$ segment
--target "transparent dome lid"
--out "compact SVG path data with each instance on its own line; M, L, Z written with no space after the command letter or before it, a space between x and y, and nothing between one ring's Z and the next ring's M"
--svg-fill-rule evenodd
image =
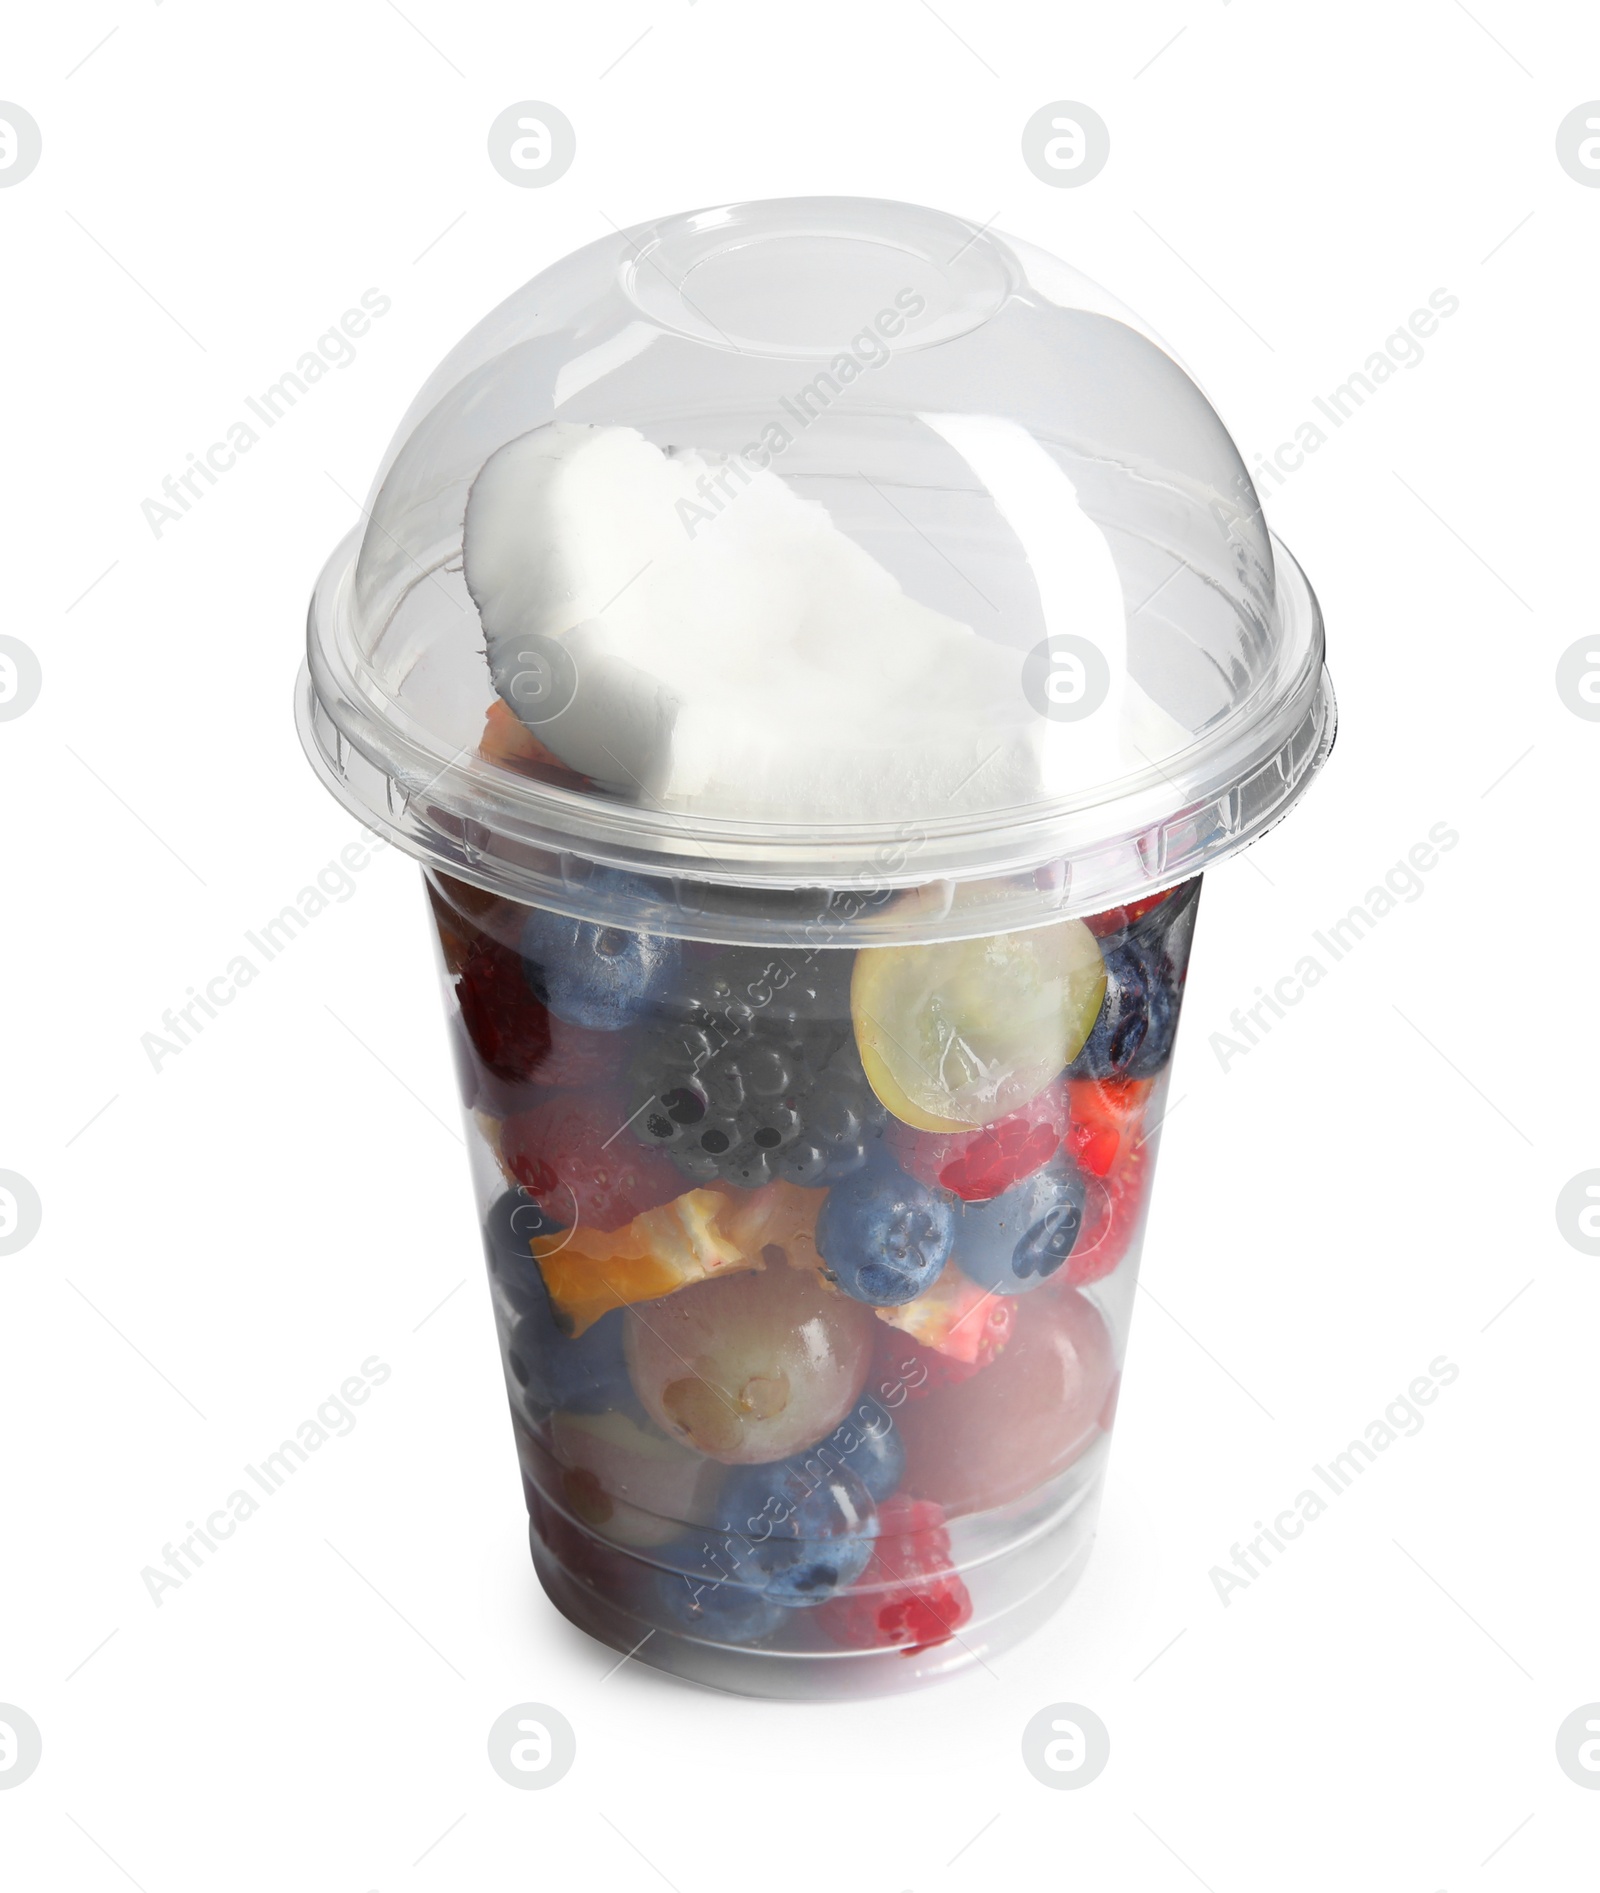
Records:
M1158 338L1094 284L1036 249L934 210L870 200L803 199L722 207L665 219L593 243L537 276L463 338L412 403L381 466L360 528L338 547L316 586L299 707L306 750L336 796L411 852L499 893L606 918L619 885L651 888L660 923L693 937L773 937L795 925L797 892L878 890L885 899L825 902L849 937L937 937L1083 912L1179 881L1245 845L1286 810L1330 749L1335 721L1317 605L1297 565L1269 533L1238 449L1202 392Z

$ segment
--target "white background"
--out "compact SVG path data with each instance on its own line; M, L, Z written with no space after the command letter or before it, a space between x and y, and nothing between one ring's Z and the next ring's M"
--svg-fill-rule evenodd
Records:
M1555 660L1594 626L1596 191L1557 166L1556 124L1600 89L1600 19L1578 5L1157 0L1133 8L900 0L513 7L472 0L215 7L108 0L14 16L0 86L43 126L42 164L0 199L4 389L0 627L39 653L44 694L0 733L7 890L0 1162L39 1190L42 1232L0 1263L0 1694L42 1727L43 1765L0 1801L0 1876L19 1889L607 1887L933 1889L1011 1884L1166 1889L1590 1887L1600 1804L1556 1766L1557 1724L1600 1694L1593 1347L1600 1265L1561 1239L1555 1195L1600 1156L1594 1106L1594 725L1562 707ZM619 224L723 199L818 191L924 200L1034 240L1108 285L1180 349L1253 459L1276 448L1439 287L1460 312L1265 503L1322 596L1343 726L1332 762L1294 818L1208 883L1100 1544L1083 1587L1053 1626L993 1667L919 1698L829 1709L748 1704L671 1683L569 1631L533 1582L415 868L388 854L185 1051L154 1072L139 1043L353 837L296 749L290 699L308 590L417 385L458 336L527 276ZM394 1369L358 1419L159 1609L139 1574L373 1353ZM1224 1608L1207 1574L1441 1354L1460 1379L1277 1564ZM1265 1041L1223 1071L1207 1040L1441 820L1461 844ZM139 509L372 286L394 304L338 370L158 540ZM577 1766L548 1792L516 1793L486 1763L489 1723L526 1699L556 1704L577 1729ZM554 101L577 126L577 162L550 189L513 189L486 161L489 121L522 98ZM1111 1766L1079 1793L1050 1792L1021 1765L1023 1724L1059 1700L1090 1704L1111 1729ZM1087 100L1111 126L1111 162L1083 189L1051 189L1022 164L1020 127L1059 98Z

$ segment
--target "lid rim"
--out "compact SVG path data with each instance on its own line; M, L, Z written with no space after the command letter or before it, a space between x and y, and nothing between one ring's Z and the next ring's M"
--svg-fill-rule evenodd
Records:
M354 666L329 660L349 654L340 602L353 570L358 529L337 546L316 583L308 613L307 659L316 695L344 738L376 767L402 783L411 775L435 785L455 770L474 791L456 811L466 820L492 810L514 820L517 812L547 812L565 840L575 843L657 834L685 842L755 845L786 855L826 842L830 852L850 852L904 839L907 828L941 839L972 839L1025 827L1058 826L1110 806L1137 806L1156 785L1209 760L1217 788L1197 797L1203 801L1275 754L1280 744L1262 737L1288 722L1297 725L1325 667L1321 610L1303 570L1275 534L1268 534L1279 569L1278 605L1309 616L1308 634L1297 652L1286 639L1278 655L1300 658L1293 671L1277 664L1198 741L1155 764L1080 796L947 818L914 817L865 823L789 823L679 812L596 798L531 778L515 778L477 763L464 748L449 756L409 733L420 728L392 692L375 690ZM975 878L989 870L976 858L968 871ZM1232 750L1243 752L1232 768L1226 762Z
M1086 804L927 822L876 823L835 830L685 819L626 804L603 804L533 781L497 780L486 790L483 769L426 750L373 712L354 678L336 674L327 616L345 587L350 536L327 563L310 604L307 659L297 686L297 723L306 753L323 782L348 811L418 859L500 895L594 919L617 919L616 904L584 887L589 868L606 865L651 878L674 893L649 924L691 938L794 939L794 916L739 912L736 893L778 895L800 890L945 889L943 910L895 908L842 922L839 942L969 936L1069 917L1174 885L1244 849L1286 814L1328 757L1336 727L1336 705L1323 660L1323 623L1314 593L1291 554L1274 538L1280 609L1306 615L1296 646L1305 659L1281 685L1278 700L1243 729L1236 709L1213 740L1169 761L1187 772L1210 753L1212 788L1183 798L1163 767ZM1048 869L1045 885L1000 887L1007 877L1038 877ZM1115 807L1121 819L1092 821ZM695 844L721 842L715 855Z

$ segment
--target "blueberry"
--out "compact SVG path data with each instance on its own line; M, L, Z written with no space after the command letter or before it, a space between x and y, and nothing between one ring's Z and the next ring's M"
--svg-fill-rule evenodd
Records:
M1133 925L1128 943L1144 956L1147 972L1149 1028L1133 1053L1125 1075L1138 1079L1154 1077L1171 1058L1199 903L1200 882L1197 878Z
M661 1614L671 1623L713 1642L741 1645L757 1642L771 1634L786 1617L783 1606L767 1595L764 1588L718 1574L707 1557L705 1570L662 1570L655 1573L650 1583Z
M540 1270L529 1246L532 1238L558 1232L562 1226L553 1220L520 1187L506 1190L490 1207L482 1233L490 1276L519 1315L530 1302L549 1307Z
M558 1409L584 1415L616 1410L638 1415L641 1411L628 1374L623 1351L624 1323L621 1309L608 1311L578 1338L567 1337L556 1324L546 1301L543 1308L529 1309L513 1325L506 1353L510 1373L532 1410Z
M828 1273L846 1295L876 1306L900 1305L914 1299L932 1285L949 1258L954 1238L954 1198L906 1176L887 1156L879 1152L861 1169L832 1186L818 1216L815 1241Z
M579 1414L615 1410L639 1412L623 1356L623 1317L620 1309L610 1311L577 1338L567 1336L558 1324L537 1263L526 1245L532 1237L559 1229L521 1190L506 1191L491 1208L483 1231L490 1272L512 1314L506 1354L508 1369L531 1412L561 1409Z
M1141 1079L1155 1076L1170 1060L1197 909L1199 884L1197 879L1139 918L1118 938L1101 942L1108 983L1104 999L1091 1034L1068 1071L1070 1076L1100 1079L1122 1077Z
M1015 1295L1033 1289L1060 1269L1074 1248L1083 1224L1086 1190L1082 1174L1063 1154L1043 1168L991 1201L961 1205L956 1243L957 1264L972 1281L1001 1295Z
M618 1031L642 1016L675 980L682 956L678 940L619 927L583 921L534 908L524 925L521 942L523 971L529 987L555 1017L568 1024L600 1031ZM596 872L589 885L614 894L648 901L654 890L634 876Z
M1142 1048L1151 1024L1150 1002L1151 982L1148 958L1129 938L1119 945L1102 948L1107 981L1103 1001L1091 1032L1069 1070L1074 1077L1106 1078L1127 1075L1132 1061Z
M1171 960L1163 953L1148 960L1145 975L1145 1002L1146 1028L1129 1055L1124 1070L1126 1076L1136 1079L1153 1078L1168 1062L1172 1053L1181 998L1181 977L1174 970Z
M867 1486L854 1470L814 1448L811 1453L769 1464L737 1468L726 1481L719 1503L719 1522L744 1571L758 1573L767 1599L790 1608L820 1604L859 1577L870 1559L877 1530L876 1507Z

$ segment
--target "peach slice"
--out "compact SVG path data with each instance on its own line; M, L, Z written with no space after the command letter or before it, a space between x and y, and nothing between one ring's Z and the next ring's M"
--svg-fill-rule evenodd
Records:
M658 1299L697 1282L775 1264L816 1270L815 1217L826 1193L778 1181L750 1193L697 1189L636 1217L622 1229L608 1233L583 1227L532 1239L531 1250L538 1261L558 1319L578 1335L609 1310Z

